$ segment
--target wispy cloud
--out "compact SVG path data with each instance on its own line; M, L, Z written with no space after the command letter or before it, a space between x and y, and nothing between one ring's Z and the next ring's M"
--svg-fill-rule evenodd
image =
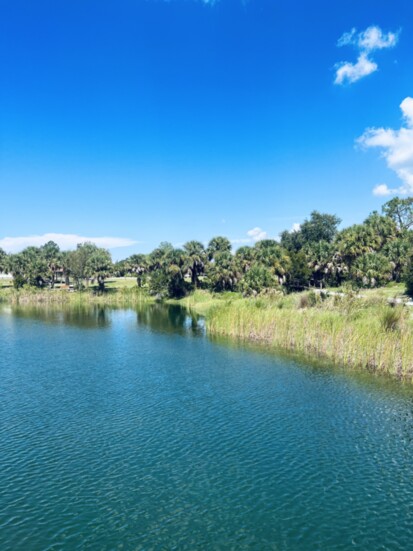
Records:
M252 240L253 241L259 241L267 238L267 232L263 230L259 227L255 227L247 232L247 234Z
M259 227L255 227L248 231L247 232L247 236L249 237L237 239L233 239L230 241L234 244L243 244L254 243L264 239L268 239L268 235L267 232L263 230Z
M89 237L72 234L48 233L47 234L16 237L7 237L0 239L0 248L2 248L7 252L17 252L29 246L41 246L49 241L53 241L58 244L60 248L64 250L73 249L80 243L91 242L98 246L110 249L131 246L138 242L127 238L109 237Z
M348 45L353 45L358 49L367 53L371 53L373 51L392 47L397 44L399 32L392 32L384 33L379 26L370 26L364 31L357 33L357 30L354 28L349 32L343 34L336 44L340 47Z
M382 128L368 128L356 142L364 148L370 148L377 147L382 149L382 154L389 168L395 172L402 182L401 186L397 188L390 188L385 184L380 184L374 188L373 193L378 196L384 196L398 193L401 194L413 194L413 98L407 96L400 105L403 115L405 124L400 129Z
M359 33L354 27L350 32L344 33L337 42L338 47L353 45L359 53L356 63L346 61L340 62L335 65L336 72L334 83L340 85L347 83L353 83L370 74L378 70L378 64L371 58L371 54L375 51L394 47L398 43L399 32L392 32L384 33L379 26L371 26Z

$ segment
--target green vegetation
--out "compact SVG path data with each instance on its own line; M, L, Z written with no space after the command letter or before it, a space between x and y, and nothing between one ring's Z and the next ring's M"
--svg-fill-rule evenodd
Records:
M206 315L208 331L213 334L259 341L280 348L293 350L327 358L333 362L393 374L405 378L413 378L413 342L409 308L403 306L413 294L413 199L394 198L383 206L382 214L374 212L361 224L338 230L340 220L335 216L314 211L298 231L282 233L279 241L267 239L256 242L253 246L242 246L233 254L230 240L222 236L214 237L206 247L199 241L189 241L178 249L165 241L149 254L136 254L113 264L109 252L91 243L79 244L75 251L62 251L51 241L40 248L29 247L17 254L7 254L0 249L0 272L12 274L12 279L0 279L0 300L16 303L43 303L72 304L87 303L131 305L149 301L177 301L186 307Z
M394 198L383 206L382 214L374 212L361 224L357 224L339 231L340 220L337 216L314 211L298 230L292 232L284 231L279 240L265 239L257 242L252 246L243 246L233 253L230 240L222 236L214 237L205 247L200 241L189 241L179 249L164 241L149 254L136 254L113 264L108 251L90 243L79 244L75 251L60 251L56 243L50 242L41 247L29 247L17 254L7 254L0 250L0 271L12 274L14 289L61 289L92 290L103 295L106 291L106 280L110 277L134 277L138 288L159 299L182 298L197 289L208 289L214 293L241 292L245 296L255 296L281 290L286 293L346 285L354 289L376 288L394 282L406 281L408 294L413 295L412 257L413 253L413 199Z
M401 305L391 306L383 295L371 293L363 298L352 292L344 294L330 294L311 291L287 295L279 294L254 298L244 298L240 294L214 295L198 292L183 301L187 307L206 316L207 330L210 335L229 337L247 341L254 341L279 350L288 350L328 360L335 364L390 375L405 380L413 381L413 324L409 310Z
M61 289L56 286L53 290L47 289L41 289L33 287L26 287L19 289L15 289L11 284L0 286L0 301L16 304L74 305L89 304L114 305L127 306L155 300L143 290L138 288L134 279L130 278L112 278L107 280L104 293L100 292L99 285L91 285L87 288L80 290L72 290L69 292L66 288Z

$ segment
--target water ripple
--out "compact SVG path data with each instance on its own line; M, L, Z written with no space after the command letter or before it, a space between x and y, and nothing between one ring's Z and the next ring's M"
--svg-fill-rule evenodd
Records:
M212 344L195 327L194 321L180 317L180 330L171 312L113 311L97 316L76 323L76 316L71 316L0 315L0 548L14 550L155 550L166 549L285 550L410 549L413 532L413 401L411 395L273 357Z

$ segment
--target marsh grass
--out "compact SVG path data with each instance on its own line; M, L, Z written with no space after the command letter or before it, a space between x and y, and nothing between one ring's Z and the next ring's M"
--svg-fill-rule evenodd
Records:
M353 297L346 297L338 301L334 298L323 300L311 306L312 299L305 301L298 295L295 306L289 302L281 307L275 302L257 306L256 301L261 299L241 299L230 304L217 305L207 313L207 329L210 334L225 336L264 343L275 348L294 351L329 360L336 364L389 374L404 379L413 380L413 329L407 308L391 308L384 302L376 298L364 300L357 300Z
M382 309L380 320L383 330L387 332L393 331L398 331L402 330L403 325L406 320L406 311L402 306L394 307L388 306Z
M16 305L54 304L58 305L83 304L120 305L130 305L154 301L145 291L140 289L135 285L134 287L126 285L118 288L112 288L108 287L105 292L101 293L93 287L80 291L69 292L68 290L54 289L40 290L32 288L25 288L17 290L12 288L0 290L0 301L7 302Z
M168 304L178 304L195 313L205 316L207 330L210 335L227 337L263 344L278 350L292 351L312 357L325 359L337 365L389 374L403 380L413 380L413 325L409 309L401 306L389 307L387 293L369 293L363 297L353 292L324 297L314 292L287 295L277 293L244 299L239 293L225 293L215 294L199 290L181 300L167 300ZM15 290L10 288L0 290L0 300L19 305L69 305L109 305L122 307L154 302L154 298L128 280L120 282L112 281L105 293L99 295L93 287L81 292L70 293L66 290L41 291L30 289Z

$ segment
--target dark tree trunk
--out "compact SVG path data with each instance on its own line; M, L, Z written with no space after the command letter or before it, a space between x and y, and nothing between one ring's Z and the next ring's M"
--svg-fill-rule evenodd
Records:
M99 290L103 292L105 288L104 285L105 285L104 281L104 277L99 275L97 278Z

